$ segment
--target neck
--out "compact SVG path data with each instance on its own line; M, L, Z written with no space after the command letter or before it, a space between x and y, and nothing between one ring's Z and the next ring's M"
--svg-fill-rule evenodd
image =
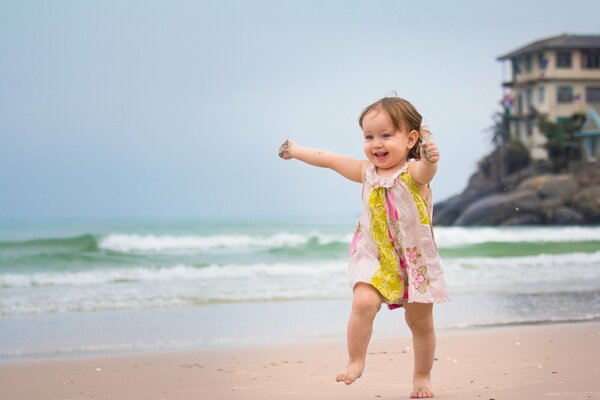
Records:
M392 176L405 166L405 165L407 161L405 159L405 161L393 167L387 168L380 168L376 166L375 167L375 171L379 176L386 177Z

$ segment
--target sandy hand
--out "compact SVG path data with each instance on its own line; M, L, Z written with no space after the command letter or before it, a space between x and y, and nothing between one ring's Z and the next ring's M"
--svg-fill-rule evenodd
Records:
M435 142L429 140L422 143L420 147L421 157L431 163L437 163L440 158L439 150Z
M279 151L278 153L280 158L287 160L292 158L290 154L290 149L294 142L288 139L286 139L283 144L279 147Z

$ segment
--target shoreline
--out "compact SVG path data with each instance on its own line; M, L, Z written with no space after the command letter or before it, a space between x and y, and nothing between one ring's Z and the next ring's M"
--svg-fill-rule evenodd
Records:
M338 299L222 304L198 307L180 307L149 310L122 310L87 313L72 313L3 317L0 332L0 362L23 361L42 359L99 357L106 355L157 353L281 345L296 345L345 340L345 332L351 298ZM565 302L596 302L600 292L584 293L572 298L537 296L532 299L520 298L532 307L537 307L534 314L525 313L516 306L515 302L504 297L454 296L452 306L440 305L434 310L435 325L439 333L465 332L469 330L600 321L594 309L570 311ZM374 337L383 339L410 335L401 310L383 310L374 321Z
M373 398L407 398L411 389L410 381L412 362L410 335L403 334L397 337L375 337L370 346L365 373L361 379L349 386L334 383L335 375L346 363L345 341L336 340L183 351L163 351L144 353L105 354L91 357L75 357L0 361L0 397L14 399L46 398L143 399L155 398L174 399L303 399L307 397L356 399ZM438 332L438 346L433 373L433 382L437 397L450 399L467 398L527 398L600 399L600 321L472 328L451 332Z

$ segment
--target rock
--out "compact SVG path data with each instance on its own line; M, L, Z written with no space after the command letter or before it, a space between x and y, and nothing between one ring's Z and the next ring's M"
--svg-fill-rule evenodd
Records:
M510 175L503 180L502 183L503 188L509 191L515 190L521 182L531 177L540 175L548 172L548 168L543 165L531 165Z
M560 175L551 178L540 190L539 195L543 198L560 198L564 202L569 201L578 189L579 186L575 178L569 175Z
M579 186L576 179L570 175L555 175L545 174L547 175L535 176L524 180L517 188L517 190L526 190L524 189L535 190L541 198L559 198L563 204L572 198Z
M493 189L489 188L484 188L477 191L473 190L467 193L451 197L445 201L434 205L433 218L434 225L451 226L454 222L467 206L475 201L475 200L493 193Z
M517 215L506 220L501 223L502 226L527 225L540 225L545 223L545 219L541 215L533 213L523 213L518 215Z
M510 170L499 165L500 155L497 151L480 161L478 169L470 178L467 186L462 193L434 206L434 225L501 225L554 224L566 225L579 224L600 224L600 162L570 162L567 174L552 174L550 165L546 162L537 162L516 170L508 176L503 176L500 172Z
M596 162L587 162L584 161L576 163L571 163L569 166L569 173L573 175L577 180L580 186L580 187L584 187L593 186L600 184L600 163Z
M501 194L496 194L482 198L469 206L465 210L455 221L454 225L480 226L491 225L498 225L518 216L521 212L525 211L529 214L536 214L536 210L539 209L540 201L535 192L530 190L526 190L521 192Z
M593 186L582 189L574 195L571 204L573 208L583 214L587 222L596 223L600 223L600 185Z
M579 225L584 223L584 216L579 212L568 207L563 206L556 209L553 213L552 217L549 221L550 223L560 225Z

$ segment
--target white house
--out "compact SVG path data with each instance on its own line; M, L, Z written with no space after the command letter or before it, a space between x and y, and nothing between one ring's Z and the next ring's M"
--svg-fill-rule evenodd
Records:
M541 118L556 122L577 112L586 113L591 109L600 114L600 35L563 35L537 41L498 57L497 61L510 63L508 79L503 82L505 115L508 119L508 126L510 137L519 140L528 148L533 159L547 159L547 152L544 146L547 138L538 130L538 123Z

